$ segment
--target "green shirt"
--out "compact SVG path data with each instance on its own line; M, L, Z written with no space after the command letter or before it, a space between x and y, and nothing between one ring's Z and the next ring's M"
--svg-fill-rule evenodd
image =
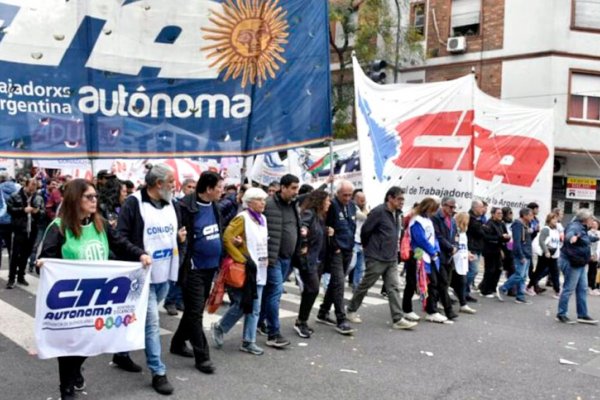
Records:
M105 231L98 233L93 222L81 227L82 231L80 237L76 238L71 230L67 229L65 233L65 242L61 249L61 253L64 259L96 261L99 260L108 260L109 256L109 248L107 235ZM56 218L53 223L60 224L61 222L60 218Z

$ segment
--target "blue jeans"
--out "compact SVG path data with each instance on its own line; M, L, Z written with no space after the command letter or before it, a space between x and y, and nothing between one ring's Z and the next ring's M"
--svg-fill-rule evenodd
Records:
M165 299L169 289L169 282L155 284L150 284L145 330L145 350L147 361L147 365L153 376L158 375L165 375L166 371L166 367L161 360L161 347L158 304Z
M230 288L228 292L232 302L226 313L221 319L218 324L224 333L229 332L241 317L244 316L244 313L240 305L241 301L242 293L241 289L232 289ZM245 314L243 332L243 342L256 342L256 333L261 306L261 301L264 285L257 285L257 297L253 303L253 310L251 314Z
M510 276L501 287L500 290L503 292L508 292L512 288L516 286L517 290L516 299L521 300L525 300L525 282L528 276L528 273L531 262L531 259L526 258L524 263L521 259L513 258L515 269L515 273Z
M357 289L360 282L364 273L365 267L364 252L361 244L355 243L353 250L353 257L350 266L350 271L354 270L352 284L353 290Z
M277 259L275 265L267 267L267 281L262 294L262 300L260 313L259 324L266 322L267 324L269 337L279 334L280 330L279 311L280 301L283 290L283 284L284 274L290 267L291 259Z
M568 311L568 305L570 297L575 290L576 295L576 301L577 317L584 317L588 316L587 301L587 292L586 292L588 283L587 274L587 267L573 268L567 259L560 257L559 260L559 266L563 273L564 279L563 288L560 295L558 306L558 315L562 316L566 316Z
M466 282L465 295L468 296L473 285L476 277L479 271L479 267L481 263L482 255L480 254L474 253L475 258L469 261L468 270L466 278Z
M182 289L177 284L177 282L169 281L169 290L167 296L166 296L164 306L171 304L175 305L180 308L183 306L183 298Z

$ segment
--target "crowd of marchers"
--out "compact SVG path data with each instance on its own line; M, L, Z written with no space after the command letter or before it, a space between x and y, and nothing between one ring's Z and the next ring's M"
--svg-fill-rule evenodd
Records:
M152 386L160 394L171 394L174 390L163 362L159 328L159 306L161 302L169 316L184 313L168 349L173 354L190 358L200 372L210 374L216 371L203 325L205 307L220 307L219 292L227 291L229 302L225 314L210 327L209 335L214 347L221 348L234 325L243 319L240 351L258 356L264 353L256 335L266 335L265 345L281 349L291 344L282 333L279 310L285 282L291 279L299 287L301 299L293 330L305 340L315 332L309 318L322 286L326 289L315 317L316 323L330 326L342 335L352 335L362 320L358 313L365 296L381 277L383 281L382 295L388 299L394 330L414 329L421 320L442 324L453 324L460 314L476 315L476 303L490 297L504 302L512 295L517 304L526 305L549 286L558 301L556 319L562 323L598 323L587 313L587 296L600 294L597 288L599 222L584 208L563 228L563 212L556 208L541 221L538 216L539 206L533 202L513 216L513 209L492 207L479 200L473 200L469 212L458 212L456 199L425 197L403 215L404 193L400 187L390 186L378 206L368 207L364 193L345 180L331 181L316 189L289 174L265 189L246 184L226 186L218 172L204 171L198 180L185 180L176 196L174 171L164 163L149 166L144 185L137 189L103 169L92 182L81 179L50 178L38 175L15 181L5 173L0 173L0 237L9 252L10 270L7 288L27 284L26 271L39 273L45 258L89 260L89 256L139 262L152 268L145 329L146 364L152 375ZM86 386L82 371L85 356L58 357L61 399L71 399ZM224 260L243 266L244 278L240 287L226 286L222 276ZM114 365L130 373L143 370L127 353L113 354ZM568 317L568 301L575 291L577 303L576 320ZM169 257L151 258L157 249L176 249ZM102 251L84 251L91 242L103 245ZM344 299L346 281L354 292L348 303ZM170 230L152 229L167 224L178 227ZM476 282L480 267L484 269L483 280ZM401 273L406 281L401 291ZM540 283L548 275L546 285ZM506 279L499 285L504 272Z

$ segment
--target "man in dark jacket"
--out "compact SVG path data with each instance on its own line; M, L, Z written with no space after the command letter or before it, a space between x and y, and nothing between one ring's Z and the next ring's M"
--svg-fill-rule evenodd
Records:
M242 209L242 198L245 192L251 185L244 184L239 187L239 192L235 193L231 193L225 196L218 202L218 206L222 219L223 227L227 227L231 221Z
M500 301L503 301L508 292L511 288L516 287L516 298L515 302L519 304L528 304L532 303L525 298L525 281L531 264L532 256L532 243L530 227L530 223L533 218L533 213L531 209L527 208L522 208L519 213L520 218L514 221L511 227L513 242L513 248L512 252L515 271L503 285L497 288L497 296Z
M214 171L205 171L200 176L194 193L187 195L176 204L180 211L181 219L189 233L186 239L184 258L179 271L179 285L182 289L185 308L178 328L171 342L170 352L185 357L195 357L196 368L200 371L208 374L213 373L215 368L210 360L209 347L203 329L203 314L206 301L209 297L212 281L220 263L223 251L222 240L222 228L216 203L220 198L223 191L224 183L223 178ZM192 345L193 352L185 345L188 339Z
M354 188L351 182L342 179L336 184L335 196L332 200L326 219L326 226L334 228L334 235L328 248L328 259L326 268L331 276L323 302L320 307L316 321L327 325L336 326L336 330L342 335L351 335L355 330L347 323L344 305L344 286L345 278L353 253L356 224L356 205L351 201ZM333 320L329 315L331 305L335 306L336 320Z
M448 293L449 281L454 267L453 260L453 256L458 249L458 244L456 238L458 231L453 215L456 208L456 200L445 196L442 200L440 209L432 218L436 236L440 247L440 268L438 276L439 299L443 306L447 319L452 320L459 316L453 311L451 301Z
M10 197L7 202L7 210L11 217L11 225L14 236L12 249L13 251L10 262L9 280L7 284L7 289L11 289L15 287L15 279L20 285L28 286L28 282L25 279L27 260L31 254L35 239L37 235L38 224L38 220L41 216L44 208L44 203L43 199L37 192L37 181L33 178L27 178L24 183L24 187Z
M347 313L348 322L361 323L361 319L356 313L368 291L382 275L387 293L394 329L411 329L418 323L406 320L402 311L398 267L398 260L401 213L404 201L403 193L401 188L393 186L386 193L385 202L371 211L362 227L361 236L361 241L365 253L366 265L365 273L348 306Z
M471 286L473 286L481 264L484 245L484 236L483 225L481 219L484 213L485 207L482 201L477 199L472 201L471 208L469 212L470 219L467 232L468 242L468 247L469 251L474 257L469 260L469 268L467 273L466 290L465 300L469 302L478 302L475 298L470 295Z
M167 164L157 164L151 167L145 178L146 186L126 199L119 216L117 227L120 234L136 246L144 249L152 258L151 278L145 329L145 350L148 367L152 375L152 386L160 394L169 395L175 390L166 377L166 367L161 359L161 347L158 304L163 301L169 290L169 280L177 280L179 265L178 244L186 241L186 227L180 227L181 223L172 200L175 183L174 171ZM115 354L112 361L122 369L132 372L141 372L141 367L133 362L127 353Z
M259 325L262 332L265 321L268 338L266 344L271 347L280 348L287 346L291 343L280 334L279 308L281 296L283 292L283 282L289 272L293 259L297 257L301 243L300 236L301 221L298 212L296 198L299 188L299 178L293 175L287 174L280 179L280 190L274 196L267 198L264 214L266 218L269 237L268 242L268 258L267 281L262 293L261 314L259 320Z

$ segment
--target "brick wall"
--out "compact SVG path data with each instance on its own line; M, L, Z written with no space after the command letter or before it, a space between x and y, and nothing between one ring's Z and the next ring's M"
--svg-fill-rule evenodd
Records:
M474 67L479 88L490 95L498 98L501 96L502 74L502 62L483 63L476 63L430 67L426 71L426 82L432 82L449 80L458 78L471 72L472 68Z
M501 49L503 45L504 13L505 0L482 0L482 4L479 35L473 36L467 36L467 53L489 50ZM452 0L429 0L428 31L427 41L428 57L440 57L449 55L444 44L451 35L451 8ZM435 13L439 34L439 39L435 27L432 9Z

